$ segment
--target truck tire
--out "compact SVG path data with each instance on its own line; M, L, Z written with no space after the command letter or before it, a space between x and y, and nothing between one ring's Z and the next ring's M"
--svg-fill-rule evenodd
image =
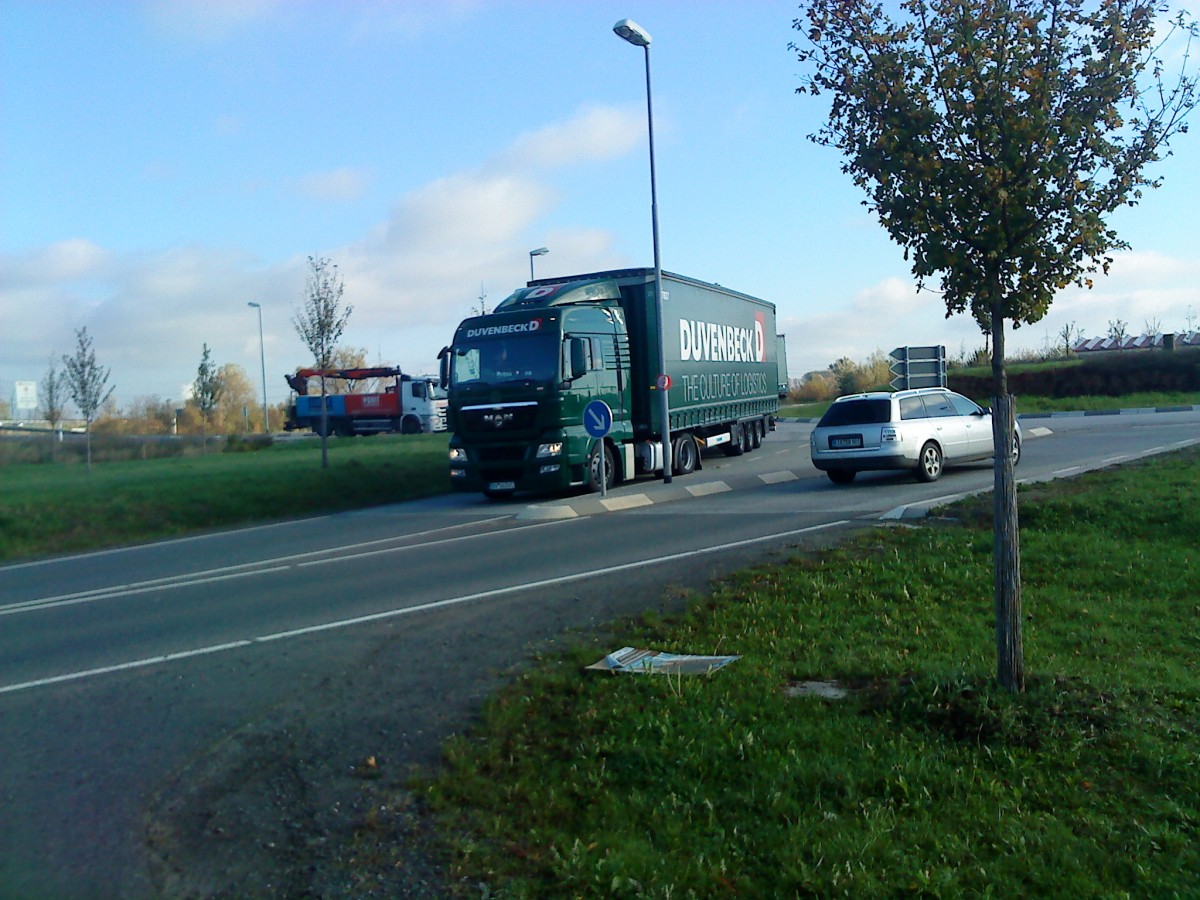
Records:
M724 445L724 451L727 456L740 456L745 452L745 448L743 434L743 427L739 424L734 424L730 429L730 441Z
M401 429L402 433L408 435L421 433L422 430L420 420L416 415L408 415L403 418Z
M684 433L676 438L673 442L672 461L673 474L680 476L691 474L698 468L699 460L699 452L694 437L689 433Z
M749 449L753 450L760 449L765 431L764 420L756 420L750 424L751 445Z
M615 482L615 462L612 451L607 442L599 441L593 448L588 460L586 487L589 492L600 492L600 453L604 453L605 469L605 490L611 489Z

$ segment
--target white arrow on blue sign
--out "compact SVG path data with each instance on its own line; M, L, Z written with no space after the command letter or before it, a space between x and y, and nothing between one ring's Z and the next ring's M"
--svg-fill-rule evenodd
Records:
M596 438L601 438L607 435L612 427L613 417L611 409L604 401L598 400L588 402L583 414L583 421L585 429L589 436Z

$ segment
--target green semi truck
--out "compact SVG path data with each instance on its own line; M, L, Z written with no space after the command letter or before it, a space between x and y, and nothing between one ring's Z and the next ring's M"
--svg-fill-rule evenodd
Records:
M663 421L660 389L668 391L671 472L684 477L702 466L702 451L715 447L733 456L756 449L772 426L780 404L774 305L717 285L662 272L661 317L653 269L638 268L531 281L501 302L492 313L463 320L441 358L441 378L448 391L449 465L453 488L499 498L521 491L558 493L577 486L599 491L603 472L606 486L663 471ZM611 427L603 438L592 437L583 421L585 406L599 399L611 409ZM662 347L665 370L659 364L659 321L666 332Z

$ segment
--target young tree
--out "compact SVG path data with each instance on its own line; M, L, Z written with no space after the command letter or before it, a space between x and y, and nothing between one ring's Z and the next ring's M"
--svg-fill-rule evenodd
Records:
M309 256L309 268L303 308L294 314L292 323L314 357L315 367L323 372L331 367L334 350L352 310L352 305L341 306L344 286L337 266L327 259ZM328 468L328 419L326 379L323 374L320 378L321 392L321 423L320 432L322 456L322 468Z
M903 0L893 21L882 4L868 0L805 0L793 26L806 37L791 46L807 69L799 94L833 95L828 121L810 139L844 154L843 170L870 196L866 202L905 253L919 282L938 275L948 315L969 311L992 343L994 445L1008 448L1013 438L1013 411L1005 365L1005 319L1015 328L1042 319L1057 291L1073 283L1090 286L1089 274L1110 265L1109 252L1126 247L1104 218L1119 206L1136 203L1143 189L1159 185L1142 174L1146 165L1158 160L1196 102L1195 81L1183 67L1171 82L1156 55L1155 0L1089 3L1084 0ZM995 469L994 562L998 681L1010 690L1024 690L1017 504L1010 453L997 453ZM1171 31L1190 40L1195 26L1180 12Z
M62 356L66 372L66 382L72 399L85 421L87 469L90 473L92 465L91 442L92 423L98 410L111 396L116 386L106 388L110 370L97 364L91 339L85 327L76 331L77 344L74 356Z
M1117 344L1119 349L1124 343L1128 337L1128 325L1124 320L1118 319L1108 321L1108 327L1107 336Z
M67 372L58 369L56 359L51 357L47 371L40 385L40 391L42 414L48 423L52 433L51 439L52 459L57 457L57 445L61 437L60 426L65 414L65 408L68 396Z
M223 387L216 368L212 362L210 350L205 342L202 346L202 357L193 386L192 400L200 413L202 434L202 445L205 452L207 451L207 429L212 413L216 408L222 394Z
M1057 335L1059 339L1063 357L1069 357L1080 337L1080 331L1076 322L1071 322L1064 325L1060 330Z
M262 415L261 402L256 397L256 389L245 369L235 363L226 363L217 370L217 379L221 387L221 394L217 407L216 421L225 433L233 433L245 430L251 417Z

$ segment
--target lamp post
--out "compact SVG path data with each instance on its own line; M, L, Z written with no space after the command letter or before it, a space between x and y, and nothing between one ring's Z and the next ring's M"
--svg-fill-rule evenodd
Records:
M250 301L247 305L258 310L258 317L260 336L260 360L262 376L263 390L263 394L264 434L269 433L269 419L267 397L267 387L265 369L265 350L263 336L263 331L261 305L257 302Z
M548 254L550 252L546 246L529 251L530 263L530 281L535 280L534 271L534 257Z
M641 26L629 19L622 19L612 27L615 34L632 45L643 48L645 63L649 145L655 293L657 300L657 323L659 334L659 377L656 384L660 394L660 411L662 427L663 482L670 483L672 462L668 391L666 375L666 338L664 326L662 275L660 256L654 149L652 103L649 48L652 38Z

